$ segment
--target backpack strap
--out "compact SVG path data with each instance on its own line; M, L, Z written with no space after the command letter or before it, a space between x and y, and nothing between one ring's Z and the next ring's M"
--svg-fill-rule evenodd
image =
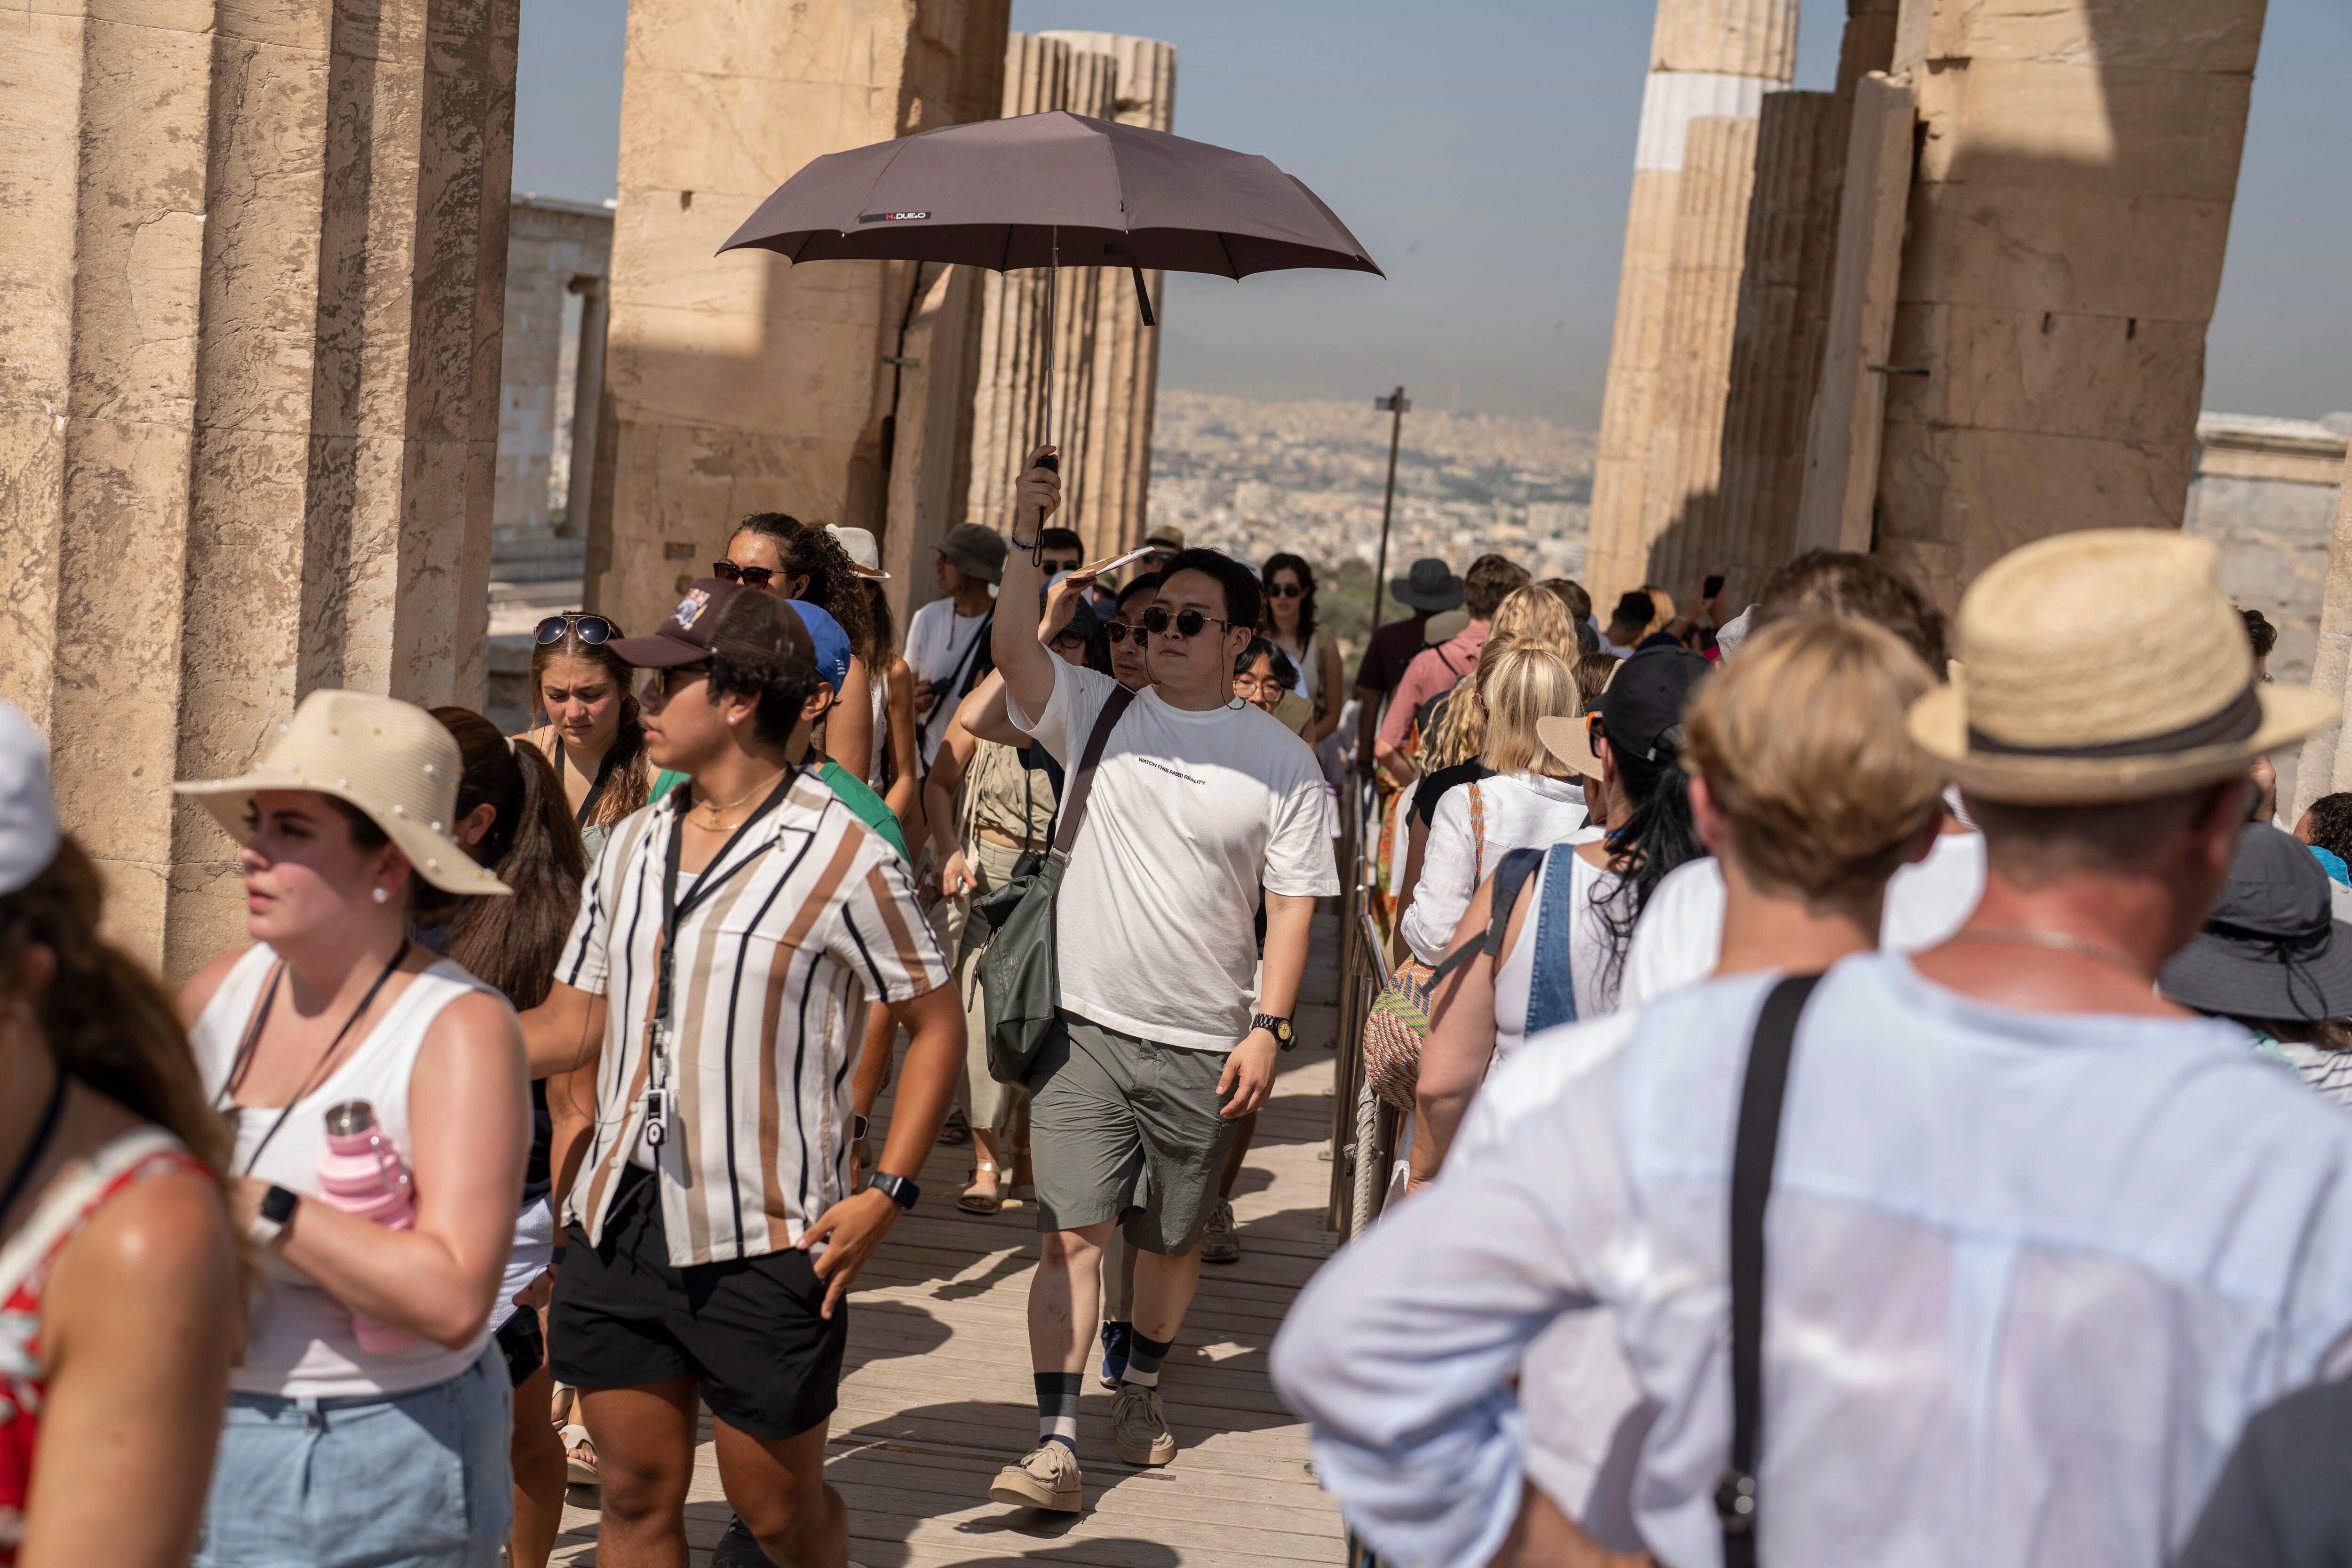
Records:
M1111 732L1137 693L1120 685L1109 695L1089 734L1076 773L1072 775L1066 798L1061 804L1061 824L1052 849L1053 856L1066 864L1083 820L1096 772Z
M1755 1470L1760 1440L1762 1298L1765 1278L1764 1220L1773 1176L1780 1120L1796 1027L1802 1009L1822 976L1816 974L1785 976L1767 994L1751 1042L1742 1087L1728 1196L1731 1363L1734 1405L1729 1462L1715 1492L1726 1568L1757 1568L1756 1518L1759 1500Z
M1476 780L1467 783L1471 830L1473 837L1474 859L1474 887L1485 879L1483 862L1485 830L1483 794Z

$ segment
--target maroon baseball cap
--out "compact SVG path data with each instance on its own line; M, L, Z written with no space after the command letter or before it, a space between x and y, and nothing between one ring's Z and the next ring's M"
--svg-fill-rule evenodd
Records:
M814 647L800 616L788 612L781 598L738 584L708 577L695 581L667 620L651 635L617 639L605 645L620 660L635 668L670 668L707 662L716 652L734 659L787 668L815 669Z

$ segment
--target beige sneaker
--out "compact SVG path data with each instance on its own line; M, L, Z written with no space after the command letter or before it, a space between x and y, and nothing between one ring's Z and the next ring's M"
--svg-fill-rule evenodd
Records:
M1124 1383L1116 1395L1111 1423L1114 1447L1119 1458L1130 1466L1161 1466L1172 1461L1179 1445L1167 1423L1158 1388Z
M1068 1446L1057 1441L1045 1441L1017 1463L1003 1468L990 1487L990 1496L995 1502L1076 1513L1082 1510L1082 1473L1075 1455Z

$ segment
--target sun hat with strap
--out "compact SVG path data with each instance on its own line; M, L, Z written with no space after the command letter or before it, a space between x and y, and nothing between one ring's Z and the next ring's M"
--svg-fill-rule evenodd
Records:
M1969 795L2022 805L2069 805L2150 799L2221 781L2246 770L2254 760L2340 721L2340 704L2315 689L2258 682L2244 623L2220 584L2216 547L2205 540L2170 531L2134 529L2073 531L2032 542L1994 562L1963 596L1956 626L1957 657L1952 680L1919 697L1909 711L1908 731Z
M456 738L425 710L392 698L349 690L321 689L306 696L254 769L233 778L176 782L173 792L198 799L240 845L251 839L249 812L253 796L260 791L311 791L341 800L364 814L401 849L420 879L445 892L472 895L507 895L512 889L476 862L450 834L464 762Z

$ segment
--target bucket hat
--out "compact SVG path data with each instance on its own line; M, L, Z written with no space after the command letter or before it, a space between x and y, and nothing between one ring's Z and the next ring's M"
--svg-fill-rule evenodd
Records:
M2148 799L2220 781L2244 770L2256 759L2340 721L2341 704L2307 688L2259 683L2243 621L2218 581L2218 552L2208 541L2175 532L2134 529L2076 531L2034 542L1994 562L1963 596L1956 626L1958 659L1951 682L1924 694L1909 710L1908 730L1968 794L2016 804L2062 805Z
M0 701L0 897L16 891L32 882L54 860L62 841L56 812L46 742L26 718L15 707Z
M1450 610L1464 602L1465 590L1462 579L1454 575L1442 558L1422 558L1413 562L1405 575L1390 580L1390 595L1401 603L1415 608L1432 611Z
M869 530L855 527L846 528L829 524L827 530L839 543L849 559L856 574L872 581L887 582L891 580L891 574L881 568L877 539Z
M652 635L616 639L606 646L625 664L639 668L672 668L700 663L721 652L737 660L768 663L779 668L815 668L816 661L813 641L801 618L784 611L786 601L760 590L710 577L696 580L667 618Z
M2227 884L2202 930L2162 967L2159 983L2164 994L2199 1011L2246 1018L2314 1021L2352 1015L2352 926L2332 920L2328 876L2297 839L2269 824L2251 824L2241 836Z
M324 689L306 696L253 770L237 777L174 783L173 792L197 799L241 846L253 836L248 818L253 795L264 790L303 790L328 795L361 811L401 849L417 876L441 891L469 895L507 895L512 889L475 861L450 834L463 767L462 752L452 733L425 710L386 696Z
M939 554L951 565L970 576L992 584L1000 582L1008 548L1002 535L978 523L967 522L955 526L936 548Z

